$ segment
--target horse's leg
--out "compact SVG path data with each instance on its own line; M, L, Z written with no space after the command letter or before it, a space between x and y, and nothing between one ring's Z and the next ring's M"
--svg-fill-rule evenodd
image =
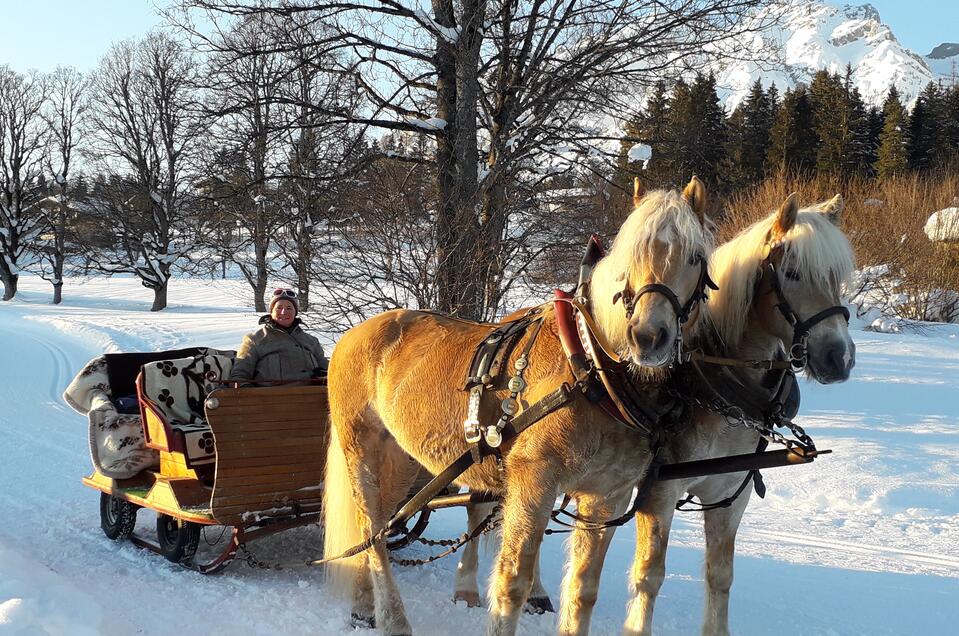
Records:
M635 516L637 541L636 552L630 575L630 591L632 598L629 604L623 632L624 636L647 636L652 633L653 612L656 599L665 577L665 561L670 529L677 500L681 497L684 489L683 482L672 482L654 483L647 498Z
M709 636L725 636L729 634L728 618L729 592L733 579L733 564L736 536L741 519L749 500L751 489L747 488L730 507L711 510L704 512L704 525L706 545L706 577L707 587L705 615L702 633ZM742 476L736 476L736 487L741 482ZM735 485L718 498L728 495Z
M351 625L355 628L372 628L376 627L375 618L375 603L372 576L370 571L369 560L366 555L362 555L362 560L358 563L353 588L351 611Z
M563 585L558 631L562 635L580 635L588 633L591 616L598 594L601 572L607 550L616 528L597 530L577 528L572 533L569 545L569 565ZM621 492L605 496L582 495L577 498L577 514L584 518L597 521L610 520L624 513L629 502L628 492Z
M354 487L354 493L359 511L358 522L362 537L368 537L384 527L392 513L384 511L384 503L395 498L396 482L403 482L402 487L408 486L401 473L397 480L395 454L398 448L390 442L383 444L380 431L371 431L359 440L354 436L349 440L362 443L343 444L347 467ZM357 579L364 575L363 569L368 571L375 600L375 624L381 627L387 636L400 636L412 633L403 605L399 590L393 575L385 542L380 540L367 550L366 566L358 569ZM367 611L368 607L354 605L353 614L363 618L360 612ZM354 593L354 601L366 602L362 593ZM359 585L366 584L358 580Z
M536 614L552 613L555 611L548 594L541 580L540 571L540 552L537 552L537 556L534 568L534 578L530 594L524 607L525 613Z
M480 539L478 538L466 544L456 570L453 602L464 601L468 607L478 607L482 604L477 580ZM468 531L471 531L487 517L496 505L495 503L484 503L467 505Z
M528 462L522 469L508 470L510 477L507 487L507 493L503 506L502 545L495 564L490 589L490 620L488 631L489 636L507 636L515 633L521 610L530 590L540 544L549 519L549 514L556 497L556 490L549 469Z

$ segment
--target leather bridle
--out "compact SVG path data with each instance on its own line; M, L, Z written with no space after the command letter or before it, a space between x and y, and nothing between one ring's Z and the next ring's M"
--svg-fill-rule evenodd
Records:
M683 304L672 289L666 285L659 283L646 284L634 293L631 288L627 275L624 289L613 295L613 304L621 300L623 304L627 320L631 320L636 305L643 296L647 294L658 293L665 297L670 304L677 318L677 333L675 342L676 362L683 362L683 327L698 302L708 299L708 289L716 290L720 289L708 274L708 264L706 258L700 254L694 258L701 268L697 284L688 299Z
M847 308L841 305L835 305L822 310L806 320L802 320L792 307L785 295L777 267L774 259L783 253L784 246L780 243L772 247L761 265L763 275L769 274L772 288L777 297L777 308L791 327L793 331L792 339L788 350L789 361L793 369L800 370L804 368L808 361L808 338L810 330L821 322L835 315L842 315L848 324L850 318L850 314Z

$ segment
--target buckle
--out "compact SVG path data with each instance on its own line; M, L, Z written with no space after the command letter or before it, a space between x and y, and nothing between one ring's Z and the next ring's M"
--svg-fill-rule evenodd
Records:
M467 444L475 444L479 442L481 438L480 423L478 418L479 414L480 399L482 394L483 389L482 385L478 385L471 388L468 405L467 416L463 423L465 437Z

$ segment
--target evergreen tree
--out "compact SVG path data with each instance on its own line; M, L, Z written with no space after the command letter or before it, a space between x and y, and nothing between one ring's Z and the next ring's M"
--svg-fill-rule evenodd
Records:
M693 174L697 175L708 185L715 187L720 186L720 172L725 163L727 133L725 112L717 96L715 77L711 74L707 76L698 75L691 85L679 82L674 90L669 113L670 138L676 139L676 160L671 177L674 186L684 182Z
M752 87L743 107L743 127L742 168L747 185L761 181L765 174L766 160L769 151L771 131L775 113L769 96L763 89L761 83L758 79Z
M819 142L813 126L813 111L809 93L805 86L801 84L794 89L786 91L776 113L771 131L769 150L767 154L767 165L770 171L776 171L782 173L804 173L814 169Z
M936 107L936 86L930 83L916 101L909 118L908 133L908 161L910 169L920 171L929 170L935 163L934 151L937 123L934 119Z
M868 129L868 139L869 153L867 159L871 175L875 177L875 166L878 159L878 154L885 117L882 109L875 106L870 106L867 111Z
M647 188L656 188L671 185L671 167L675 162L675 140L670 136L669 117L669 98L665 83L660 80L655 87L642 112L628 121L624 126L625 137L631 138L622 143L618 163L615 183L631 193L633 177L639 176ZM652 159L643 171L642 162L630 162L628 158L629 149L636 143L633 139L640 139L652 148Z
M875 166L876 172L879 178L884 179L904 173L908 167L908 148L906 132L906 115L897 89L894 85L890 90L884 102L882 111L884 119L877 159Z
M726 123L728 140L727 145L727 164L723 172L728 186L733 190L746 186L749 182L746 169L748 161L746 157L748 144L745 120L745 105L740 105L731 114Z
M813 122L818 141L816 157L816 168L819 173L834 174L842 172L844 151L847 141L847 127L844 88L838 75L830 74L826 71L817 71L810 85L810 96L813 107Z
M819 140L816 162L817 170L823 173L848 176L856 173L869 171L872 163L870 159L873 151L869 142L869 121L866 109L858 90L853 86L851 65L847 67L844 77L823 71L817 72L810 87L814 113L814 127Z
M845 115L847 124L847 142L843 152L843 173L847 176L855 174L870 174L875 160L876 147L871 140L871 125L869 113L858 89L852 84L851 75L851 67L847 66L846 76L843 83Z
M951 169L959 168L959 85L954 85L949 89L944 91L941 98L939 135L941 140L940 145L943 151L940 163L945 167Z

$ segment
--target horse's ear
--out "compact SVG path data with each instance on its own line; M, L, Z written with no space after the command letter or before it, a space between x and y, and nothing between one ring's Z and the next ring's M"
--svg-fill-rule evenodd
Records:
M793 192L785 199L779 210L777 217L773 227L774 238L778 240L781 238L792 228L796 221L798 212L798 201L797 193Z
M838 225L841 219L844 208L844 200L841 194L837 193L834 197L821 206L821 212L826 215L831 222Z
M643 196L645 192L641 181L638 177L634 177L634 184L633 201L634 207L638 207Z
M691 207L701 223L705 223L706 189L703 183L699 180L697 176L693 175L690 181L683 191L682 196Z

